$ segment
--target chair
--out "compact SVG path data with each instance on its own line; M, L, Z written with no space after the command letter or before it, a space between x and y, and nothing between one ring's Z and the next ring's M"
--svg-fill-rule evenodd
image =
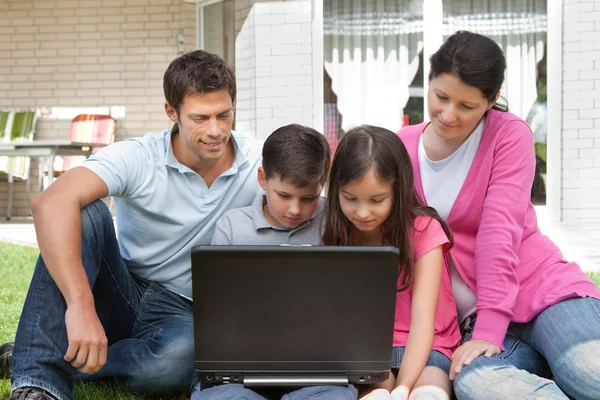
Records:
M34 133L39 115L39 110L31 111L4 111L0 112L0 137L4 143L17 142L28 142L33 140ZM26 181L26 187L27 199L30 200L30 157L20 156L18 157L0 157L0 174L7 174L8 188L8 199L7 204L6 219L10 220L12 208L13 184L15 178Z
M111 144L114 140L116 131L116 121L109 115L85 114L80 114L72 120L69 132L69 140L74 142L93 143ZM65 157L55 157L53 176L56 177L61 175L68 170L74 167L82 164L86 157L82 156L69 156Z

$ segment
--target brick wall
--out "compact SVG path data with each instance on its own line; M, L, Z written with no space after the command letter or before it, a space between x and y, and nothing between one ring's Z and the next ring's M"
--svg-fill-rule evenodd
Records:
M563 0L563 81L562 142L563 146L562 157L562 214L564 222L572 222L580 220L600 220L600 0Z
M236 34L235 49L235 64L237 89L236 112L236 130L254 136L256 132L256 93L255 48L254 44L255 26L253 17L249 17L255 2L254 0L235 0L235 30Z
M238 81L237 129L260 138L265 138L277 127L290 123L298 123L312 126L313 121L312 10L312 0L271 1L253 2L246 0L236 0L236 22L240 24L236 44L236 70Z
M117 121L117 140L167 128L170 124L163 110L162 76L169 62L178 55L176 36L180 32L185 35L185 50L196 49L196 28L195 5L178 0L0 0L0 54L0 108L26 109L42 107L44 114L37 126L36 137L48 139L67 138L70 117L52 118L52 107L75 108L74 112L89 107L124 107L125 115ZM30 209L24 193L25 182L17 182L15 188L13 215L27 215ZM0 181L0 217L5 213L7 192L5 181ZM37 180L34 175L33 194L37 194ZM37 162L32 167L37 172Z
M117 120L117 140L167 128L170 124L163 110L162 76L169 62L178 55L176 35L184 33L186 50L196 49L196 5L179 0L0 0L0 20L8 22L0 27L0 50L5 56L0 59L0 108L24 109L41 108L44 113L37 126L36 139L58 139L67 137L70 119L86 108L101 108L120 111ZM287 123L313 124L312 28L312 0L271 1L267 0L234 0L236 41L235 66L238 83L236 130L263 139L276 128ZM25 194L25 182L16 182L12 215L29 215L29 203ZM0 181L0 216L4 215L7 195L6 182ZM38 193L37 162L33 162L32 196ZM71 112L57 114L57 107Z

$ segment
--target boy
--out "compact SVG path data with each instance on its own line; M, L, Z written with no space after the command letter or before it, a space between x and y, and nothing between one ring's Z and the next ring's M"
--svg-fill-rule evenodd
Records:
M319 245L321 241L322 229L324 221L324 204L321 194L329 173L331 155L328 144L324 136L312 128L293 124L278 128L265 141L262 152L263 157L262 166L258 168L258 182L266 194L257 197L252 206L229 210L218 220L211 244L216 245L277 245L284 244L299 245L304 244Z
M229 210L219 219L211 245L277 245L284 244L299 245L303 244L320 245L325 218L324 202L321 193L328 177L331 162L331 152L325 137L314 129L293 124L276 129L265 141L262 152L262 167L258 167L258 182L266 193L257 197L252 206ZM263 400L267 399L356 400L357 392L353 386L345 387L324 386L306 387L286 395L286 390L272 389L258 393L244 387L240 384L219 385L202 390L198 382L193 387L191 400Z

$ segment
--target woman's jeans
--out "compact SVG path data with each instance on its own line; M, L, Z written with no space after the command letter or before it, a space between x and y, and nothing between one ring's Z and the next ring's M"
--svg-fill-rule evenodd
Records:
M458 400L484 399L488 400L539 399L550 400L559 399L596 400L600 399L600 300L589 298L571 298L549 307L528 323L522 324L511 323L504 341L505 351L488 358L481 356L463 368L455 380L454 389ZM472 320L464 333L468 334L474 324Z

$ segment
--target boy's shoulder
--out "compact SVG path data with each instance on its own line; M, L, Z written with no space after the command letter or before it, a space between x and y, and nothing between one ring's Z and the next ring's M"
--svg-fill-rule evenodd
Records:
M223 213L223 214L219 219L218 223L222 223L226 221L236 225L242 223L250 223L254 220L254 216L256 213L255 206L253 205L243 207L230 209Z

